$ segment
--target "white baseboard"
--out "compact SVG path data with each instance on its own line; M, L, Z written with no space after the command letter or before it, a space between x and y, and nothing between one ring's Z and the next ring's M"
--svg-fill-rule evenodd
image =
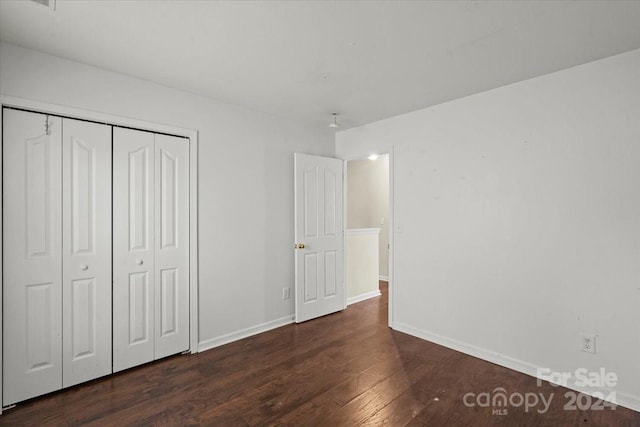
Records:
M540 367L524 361L509 357L499 353L435 334L427 331L420 330L406 324L395 321L392 327L393 329L452 349L499 365L531 376L537 378L538 369L543 369L549 367ZM636 396L613 389L608 389L604 388L599 391L605 392L605 396L610 392L615 392L616 398L616 404L632 410L640 412L640 396ZM576 378L570 378L566 387L572 390L586 394L593 395L594 390L584 387L575 385Z
M379 275L379 280L388 282L389 280L388 276Z
M224 335L203 341L198 344L198 352L202 352L226 344L245 338L255 335L290 324L294 322L294 316L290 315L282 318L267 322Z
M381 294L380 290L376 290L358 295L347 299L347 305L349 305L366 300L372 298L380 296Z

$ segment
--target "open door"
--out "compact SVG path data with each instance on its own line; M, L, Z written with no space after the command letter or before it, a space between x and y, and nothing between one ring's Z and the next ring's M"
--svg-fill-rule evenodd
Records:
M295 188L295 321L298 323L345 309L343 249L343 160L296 153L294 157Z

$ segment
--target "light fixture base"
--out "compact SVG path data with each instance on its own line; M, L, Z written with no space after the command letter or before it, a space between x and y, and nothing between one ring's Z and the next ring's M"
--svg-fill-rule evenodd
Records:
M337 117L338 113L336 112L332 112L331 115L333 118L333 123L332 121L329 125L329 128L336 128L340 127L340 125L337 121Z

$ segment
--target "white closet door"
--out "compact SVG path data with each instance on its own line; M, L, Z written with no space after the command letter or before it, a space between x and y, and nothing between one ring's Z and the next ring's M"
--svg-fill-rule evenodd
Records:
M115 372L150 361L154 359L154 230L155 185L154 160L154 137L153 133L119 128L113 128L113 280L113 368Z
M3 358L3 405L7 405L62 388L62 348L61 325L62 321L61 282L62 278L61 203L61 141L62 137L61 118L48 117L48 136L45 127L46 115L5 109L3 120L3 219L4 235L3 278L4 292L3 323L4 327Z
M155 255L155 359L160 358L187 350L189 346L189 170L188 139L163 135L155 135L156 194Z
M111 187L111 126L63 118L63 297L63 387L67 387L111 373Z

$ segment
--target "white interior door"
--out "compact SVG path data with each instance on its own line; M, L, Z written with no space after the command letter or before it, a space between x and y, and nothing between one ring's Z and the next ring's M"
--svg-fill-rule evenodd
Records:
M155 359L182 352L189 349L189 153L188 140L184 138L155 134L155 210L156 214L155 229L155 338L154 355Z
M343 242L343 162L337 159L296 153L294 157L295 181L295 238L296 242L295 257L295 321L301 322L345 309L344 287Z
M111 310L112 282L111 265L111 126L64 118L63 123L63 222L62 226L63 244L63 289L62 296L63 318L63 388L112 373Z
M154 256L154 183L155 179L154 162L154 133L114 127L113 132L113 341L113 368L114 372L154 360L154 285L155 281Z
M3 405L7 405L62 388L62 297L61 182L61 149L62 133L61 118L5 108L3 114L3 234L4 238L3 265L3 323L4 327L3 346Z

